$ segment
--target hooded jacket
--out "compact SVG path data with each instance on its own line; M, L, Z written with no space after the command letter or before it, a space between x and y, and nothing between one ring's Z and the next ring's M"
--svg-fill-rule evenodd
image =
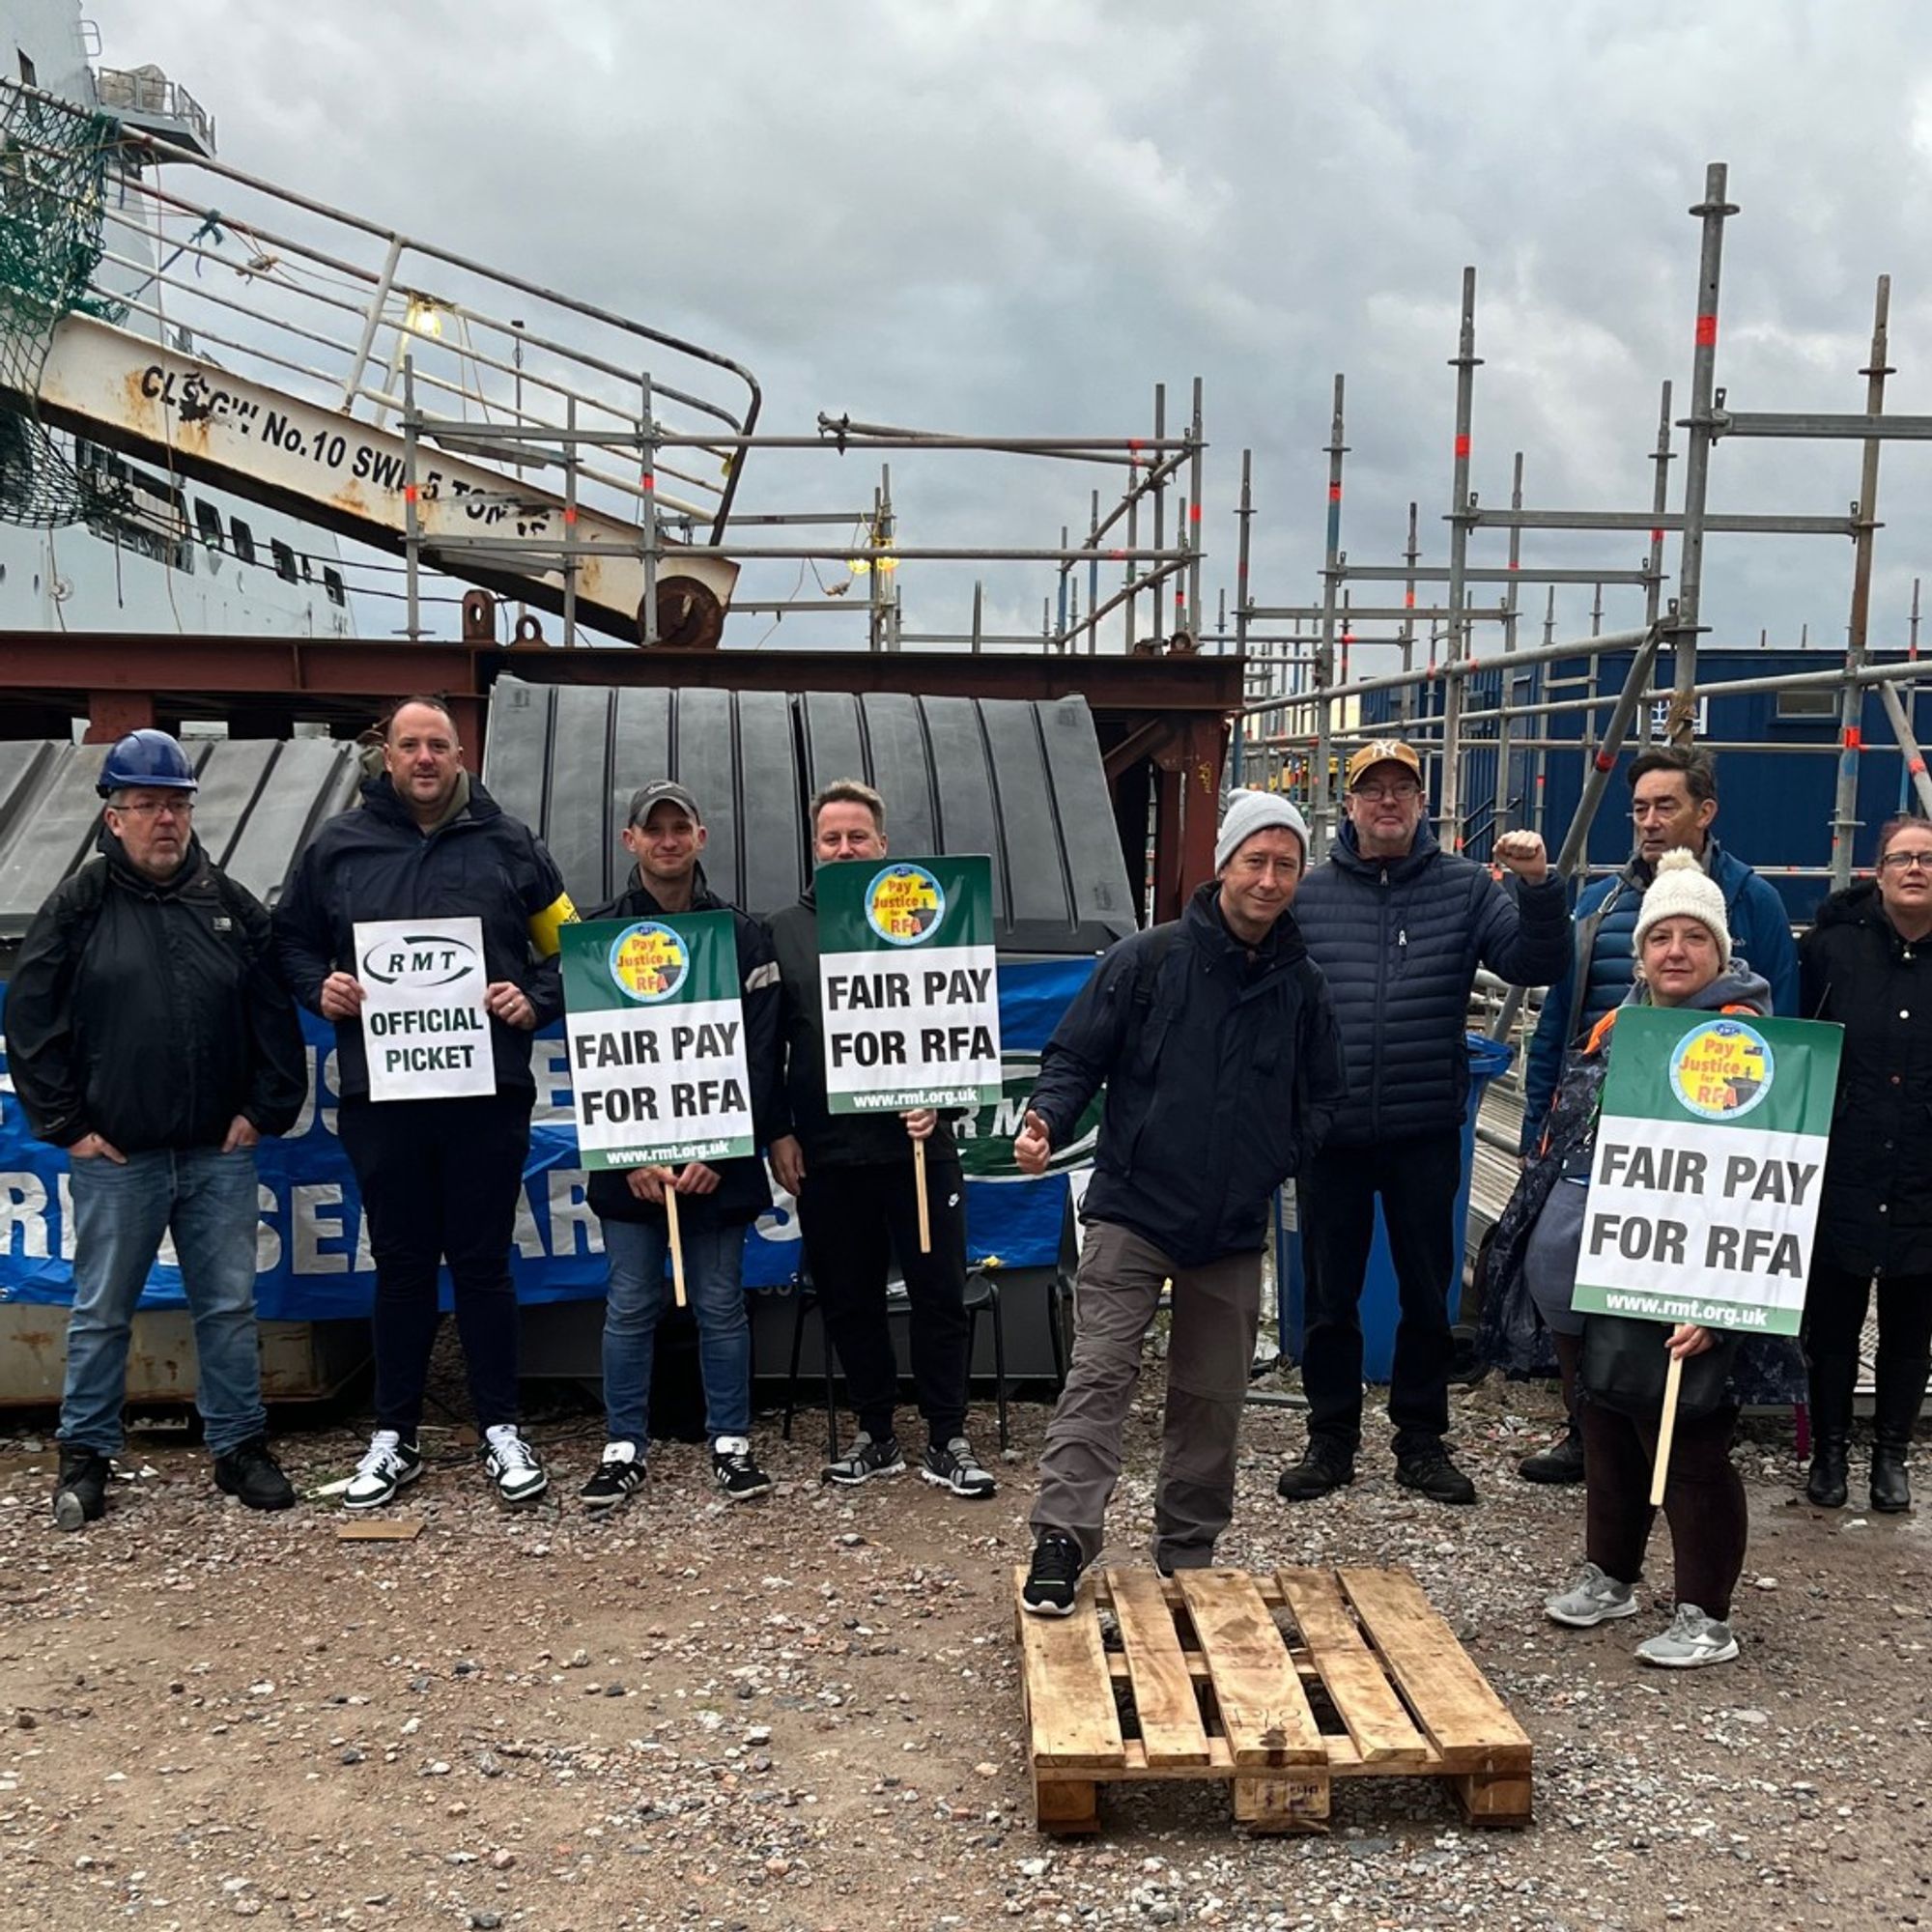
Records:
M1628 998L1634 977L1634 927L1655 867L1636 857L1617 874L1588 886L1577 898L1569 967L1548 988L1524 1064L1524 1102L1520 1152L1535 1151L1563 1065L1573 1007L1577 1010L1576 1039L1585 1038L1598 1020ZM1705 848L1704 868L1723 894L1734 952L1749 962L1769 982L1772 1014L1789 1017L1799 1013L1798 957L1784 902L1769 883L1711 838ZM1579 1007L1576 995L1577 975L1583 975L1583 996Z
M776 957L763 925L712 892L700 866L695 867L690 912L729 912L733 918L753 1128L761 1146L768 1145L781 1113L780 1105L780 987ZM764 1160L755 1154L714 1163L721 1184L711 1194L679 1197L681 1221L731 1224L751 1221L771 1206L772 1197ZM585 1194L600 1218L663 1223L665 1208L642 1201L631 1192L624 1172L605 1170L590 1174ZM587 917L596 920L622 920L667 916L634 866L627 891Z
M50 895L24 935L7 993L6 1033L9 1072L36 1137L64 1148L96 1131L124 1152L219 1148L238 1114L270 1137L285 1132L298 1116L307 1093L306 1054L294 1006L273 969L269 914L248 892L217 868L194 838L175 877L158 885L130 865L119 840L102 825L94 856Z
M1466 1114L1469 1077L1465 1032L1469 996L1479 965L1516 984L1543 984L1564 969L1570 932L1562 882L1552 874L1541 884L1507 890L1472 860L1445 852L1425 821L1407 856L1373 861L1359 853L1353 824L1345 822L1328 857L1306 877L1295 899L1295 914L1309 951L1332 992L1347 1057L1348 1095L1328 1140L1331 1148L1361 1146L1456 1127Z
M1861 1275L1932 1275L1932 940L1906 941L1887 918L1875 882L1864 882L1831 895L1799 946L1802 1016L1838 1023L1844 1028L1840 1070L1817 1230L1814 1259L1829 1267Z
M781 1029L784 1058L784 1076L775 1135L793 1134L800 1142L809 1173L812 1166L847 1166L913 1160L912 1143L897 1113L834 1114L830 1111L824 1070L825 1043L821 1007L820 963L815 890L809 886L798 900L767 923L781 975ZM958 1159L952 1122L958 1110L942 1112L926 1146L926 1161Z
M1284 912L1253 953L1224 925L1213 882L1197 890L1177 925L1139 932L1112 947L1067 1009L1041 1056L1039 1076L1029 1105L1045 1119L1052 1142L1064 1145L1103 1081L1108 1091L1083 1218L1126 1226L1184 1267L1265 1246L1269 1194L1318 1149L1345 1096L1341 1042L1329 991L1292 915Z
M576 918L556 865L530 829L502 811L478 780L469 780L468 804L425 837L385 774L361 783L360 810L343 812L324 824L310 842L272 919L276 952L285 980L302 1005L320 1014L320 986L332 971L355 971L354 927L358 922L473 916L481 923L488 980L515 982L530 1000L540 1029L563 1009L555 929ZM497 1091L534 1094L530 1058L532 1034L490 1017L490 1031ZM369 1088L362 1023L355 1018L336 1021L338 1091L345 1098L366 1098Z

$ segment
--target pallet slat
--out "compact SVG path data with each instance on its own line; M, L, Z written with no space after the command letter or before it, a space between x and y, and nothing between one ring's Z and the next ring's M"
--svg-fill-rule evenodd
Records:
M1303 1638L1313 1663L1364 1764L1418 1768L1430 1762L1431 1749L1391 1687L1381 1663L1364 1641L1349 1610L1333 1572L1296 1569L1278 1572L1284 1599Z
M1265 1603L1247 1574L1233 1571L1186 1570L1177 1577L1204 1654L1233 1758L1237 1769L1263 1769L1300 1764L1326 1765L1326 1751L1296 1670L1291 1661Z
M1209 1760L1208 1741L1189 1665L1181 1650L1172 1610L1154 1574L1147 1571L1108 1571L1107 1580L1122 1637L1147 1765L1151 1769L1206 1765Z
M1370 1638L1429 1739L1451 1768L1489 1772L1528 1771L1531 1759L1531 1742L1407 1572L1346 1569L1338 1572L1340 1582Z
M1052 1766L1070 1770L1116 1768L1124 1762L1123 1744L1090 1584L1083 1579L1075 1613L1065 1619L1018 1616L1033 1759L1036 1767ZM1024 1573L1015 1572L1015 1592L1024 1581Z

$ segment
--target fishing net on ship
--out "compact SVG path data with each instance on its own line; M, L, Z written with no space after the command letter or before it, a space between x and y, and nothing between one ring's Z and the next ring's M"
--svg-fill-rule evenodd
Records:
M56 440L38 418L38 390L54 326L74 310L116 322L126 309L89 292L99 260L108 157L119 138L119 124L108 115L80 110L17 87L0 89L0 522L40 526L69 525L104 506L110 494L104 478L93 479L76 469L71 448Z

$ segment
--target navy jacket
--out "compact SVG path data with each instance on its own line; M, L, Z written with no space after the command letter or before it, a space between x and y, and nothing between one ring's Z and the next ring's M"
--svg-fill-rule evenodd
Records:
M300 1004L319 1013L321 984L333 970L355 971L353 926L359 921L476 916L481 923L488 978L516 982L531 1002L540 1028L563 1009L554 928L577 918L554 862L532 831L504 812L473 778L468 804L453 819L425 838L384 775L363 781L360 809L325 822L306 849L273 919L276 952L286 981ZM490 1019L497 1091L534 1093L530 1062L532 1033ZM346 1097L366 1098L369 1087L361 1021L336 1021L338 1092Z
M1839 1077L1816 1234L1815 1258L1822 1265L1863 1276L1932 1275L1932 941L1906 942L1887 919L1875 883L1864 882L1828 897L1798 949L1802 971L1801 1017L1839 1023L1844 1029Z
M1588 886L1577 899L1570 962L1562 977L1550 984L1525 1061L1521 1152L1533 1152L1555 1093L1567 1050L1588 1035L1596 1022L1626 1000L1634 980L1635 924L1654 867L1637 858L1617 874ZM1774 1016L1798 1016L1799 962L1788 915L1777 891L1713 839L1706 847L1705 868L1723 893L1734 956L1747 962L1769 982ZM1568 1033L1578 971L1584 973L1584 993L1574 1038Z
M1564 970L1569 929L1563 884L1552 873L1541 886L1505 888L1475 861L1445 852L1425 821L1407 856L1385 861L1364 859L1357 848L1353 825L1345 822L1326 862L1308 874L1296 898L1296 914L1311 955L1332 989L1347 1056L1348 1096L1328 1140L1332 1147L1360 1146L1456 1127L1465 1116L1469 1082L1465 1031L1470 991L1479 965L1517 984L1543 984Z
M175 877L158 885L128 864L119 840L102 827L96 856L55 890L27 928L11 979L6 1007L8 1071L36 1137L64 1148L96 1131L124 1152L218 1148L238 1113L265 1135L283 1134L297 1120L307 1094L306 1055L295 1008L272 968L269 915L246 890L218 871L195 838Z
M769 937L760 923L714 894L698 866L694 880L691 912L730 912L733 919L753 1125L760 1145L768 1145L782 1115L780 1109L779 972ZM711 1195L679 1197L680 1223L740 1224L753 1219L771 1206L770 1185L763 1158L756 1154L714 1163L721 1182ZM665 1223L665 1210L634 1196L622 1172L607 1169L589 1175L585 1195L600 1218ZM635 867L628 889L610 904L587 916L595 920L625 920L665 916Z
M1265 1246L1269 1196L1318 1148L1344 1094L1340 1041L1329 993L1291 915L1282 915L1252 958L1220 920L1215 883L1199 888L1177 925L1133 934L1111 948L1063 1017L1041 1057L1039 1078L1029 1106L1044 1118L1055 1145L1066 1142L1103 1081L1107 1090L1092 1181L1085 1198L1084 1218L1125 1226L1184 1267Z

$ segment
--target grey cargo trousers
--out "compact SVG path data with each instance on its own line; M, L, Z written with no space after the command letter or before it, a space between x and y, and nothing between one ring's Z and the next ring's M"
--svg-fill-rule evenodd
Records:
M1142 1349L1167 1280L1174 1285L1162 1454L1155 1496L1154 1560L1162 1570L1209 1566L1215 1542L1232 1515L1238 1430L1258 1326L1264 1256L1259 1252L1230 1255L1199 1267L1181 1268L1151 1242L1116 1224L1094 1221L1085 1232L1075 1289L1075 1338L1067 1380L1048 1428L1032 1528L1066 1534L1077 1543L1084 1565L1094 1561L1102 1545L1104 1513L1120 1476L1123 1429L1140 1373Z

